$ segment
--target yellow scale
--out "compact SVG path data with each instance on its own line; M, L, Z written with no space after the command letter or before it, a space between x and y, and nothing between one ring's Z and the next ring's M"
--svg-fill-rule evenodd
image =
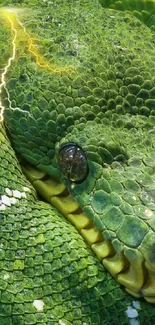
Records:
M117 279L119 283L123 284L129 293L136 297L144 296L148 302L155 303L155 271L148 263L144 261L144 258L141 253L136 251L135 258L131 260L128 255L128 251L126 248L122 254L115 252L115 251L110 241L106 240L97 228L82 211L77 203L66 189L65 185L50 176L48 179L46 174L31 167L23 167L23 171L36 189L37 192L47 201L53 205L75 226L91 247L94 252L103 263L106 269ZM37 52L31 38L17 16L17 11L9 10L5 8L1 8L1 12L3 16L7 21L13 33L12 48L12 54L2 75L2 81L0 85L0 92L5 83L5 77L11 62L15 59L15 55L17 43L17 35L20 42L20 37L24 36L28 43L28 50L36 59L37 64L50 70L56 72L72 70L71 67L59 69L51 65L42 58ZM0 102L1 111L0 120L3 120L3 116L4 108Z
M104 266L118 282L125 286L126 291L137 298L144 297L149 303L155 303L155 270L146 262L145 262L142 254L136 250L132 250L135 257L131 259L128 253L129 249L124 247L124 253L117 253L109 240L105 240L101 233L93 223L82 211L82 210L63 184L53 177L49 176L45 173L35 169L29 165L25 167L21 166L24 173L33 185L39 195L58 209L77 229L85 239L93 251L102 262ZM145 264L145 270L143 269Z

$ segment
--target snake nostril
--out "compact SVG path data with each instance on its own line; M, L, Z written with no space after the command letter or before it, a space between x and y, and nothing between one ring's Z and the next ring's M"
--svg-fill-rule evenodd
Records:
M62 146L59 152L59 155L58 162L60 170L64 176L66 178L71 181L76 183L80 183L84 181L86 178L88 174L88 168L87 159L85 154L83 150L75 143L69 142L71 143L67 143Z

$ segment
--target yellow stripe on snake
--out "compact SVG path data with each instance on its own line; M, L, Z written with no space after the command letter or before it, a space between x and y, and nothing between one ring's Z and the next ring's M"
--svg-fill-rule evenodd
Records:
M155 1L149 0L116 1L112 0L98 0L13 1L5 0L0 7L0 184L0 325L148 325L155 324L155 129Z

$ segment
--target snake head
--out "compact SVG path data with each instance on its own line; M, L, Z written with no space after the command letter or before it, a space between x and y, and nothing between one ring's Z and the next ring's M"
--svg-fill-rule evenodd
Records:
M76 201L74 208L64 213L79 230L86 239L103 264L118 281L126 287L127 291L136 297L143 296L150 302L155 302L155 226L154 222L155 200L155 142L154 134L155 76L154 35L152 31L129 13L112 10L103 10L99 5L83 4L79 3L79 7L63 8L57 3L57 10L52 11L45 10L31 14L15 14L13 19L9 17L9 22L13 37L12 44L12 56L5 71L5 79L2 96L5 122L13 145L17 153L30 163L51 177L57 178L67 186L68 192L63 188L62 202L71 194ZM49 201L64 211L59 197L54 197ZM77 27L77 16L79 23Z

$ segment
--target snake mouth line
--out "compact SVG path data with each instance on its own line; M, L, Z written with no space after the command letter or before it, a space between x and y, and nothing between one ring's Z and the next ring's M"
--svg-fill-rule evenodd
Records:
M155 302L155 272L144 259L136 260L134 262L128 259L123 252L118 254L115 250L110 240L105 239L103 235L89 218L84 213L79 205L69 192L65 185L55 178L50 176L27 163L23 162L21 165L23 172L32 184L40 196L59 210L66 218L69 222L73 224L92 249L103 265L119 283L123 285L128 293L137 298L143 297L147 301L154 304Z

